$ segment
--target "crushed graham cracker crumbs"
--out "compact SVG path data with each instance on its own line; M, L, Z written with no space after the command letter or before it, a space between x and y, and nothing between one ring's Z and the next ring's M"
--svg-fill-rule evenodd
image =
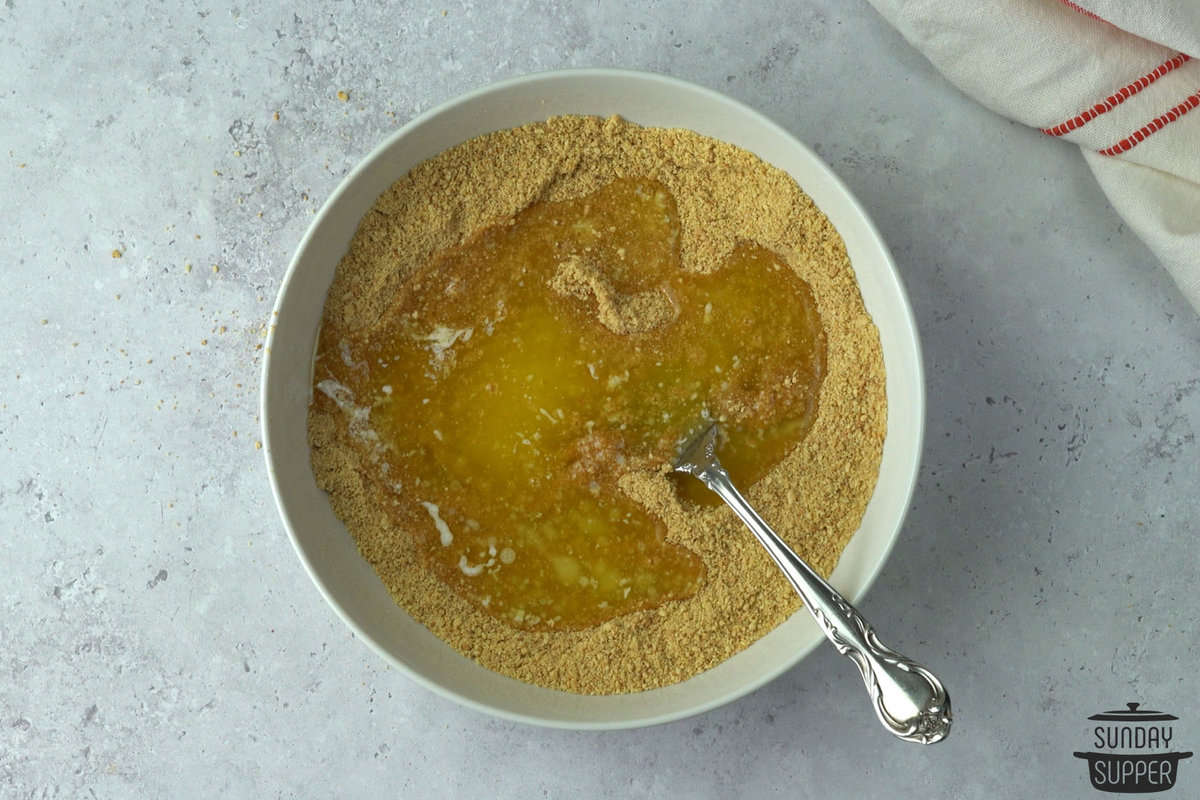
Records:
M653 290L627 295L617 292L610 281L599 269L576 256L571 256L562 262L550 283L550 288L557 293L586 301L590 298L595 301L598 321L612 332L623 335L648 332L663 327L673 321L676 316L676 310L669 296L661 291Z
M865 310L841 237L790 176L736 147L683 130L642 128L617 118L561 117L472 139L416 167L383 194L362 221L328 293L322 326L348 335L371 329L407 287L406 281L445 249L458 246L484 226L506 223L534 202L554 202L584 196L624 176L646 177L664 183L679 204L681 268L702 273L716 270L740 242L752 242L777 254L811 287L826 338L826 369L811 430L798 446L744 494L785 540L826 577L858 525L874 488L886 427L884 373L878 333ZM631 693L680 682L720 663L766 634L799 608L797 596L763 550L726 507L698 508L680 502L662 469L626 473L617 480L621 491L666 524L667 538L701 557L707 577L693 596L615 618L589 629L564 631L519 631L479 611L428 570L410 534L395 530L383 508L393 501L383 482L370 478L371 464L353 444L345 414L317 394L309 414L309 437L316 480L397 602L452 647L490 669L541 686L586 694ZM565 263L551 288L561 293L592 298L602 323L616 333L651 330L671 323L654 297L621 297L583 262Z

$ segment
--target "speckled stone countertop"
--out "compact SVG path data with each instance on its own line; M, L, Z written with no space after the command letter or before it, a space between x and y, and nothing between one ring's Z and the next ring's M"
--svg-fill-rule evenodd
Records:
M443 5L297 2L272 10L181 1L72 5L9 0L0 4L0 210L4 289L0 298L0 797L895 797L899 798L1098 797L1073 751L1091 749L1088 715L1135 701L1176 715L1174 750L1200 749L1195 527L1200 514L1200 321L1144 247L1111 211L1075 148L995 116L955 91L863 2L733 3L705 12L692 3ZM601 734L541 730L486 718L422 690L355 641L308 580L274 510L260 450L256 409L264 326L287 261L318 206L354 164L397 126L434 104L503 76L581 64L661 71L723 91L765 112L820 152L859 197L892 247L919 319L928 375L928 428L920 481L902 538L862 609L898 648L921 656L951 687L957 722L949 741L928 749L892 741L875 722L853 669L825 648L753 696L699 717L647 730ZM1200 796L1200 764L1182 761L1175 797Z

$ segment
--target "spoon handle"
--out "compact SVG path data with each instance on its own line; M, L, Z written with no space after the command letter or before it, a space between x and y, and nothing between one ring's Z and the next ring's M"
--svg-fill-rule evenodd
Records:
M858 666L878 717L886 728L901 739L926 744L938 742L948 734L951 724L950 698L943 684L925 668L881 643L872 627L862 615L787 545L762 519L731 482L727 472L719 465L710 465L696 476L725 501L751 530L787 577L826 636L838 650Z

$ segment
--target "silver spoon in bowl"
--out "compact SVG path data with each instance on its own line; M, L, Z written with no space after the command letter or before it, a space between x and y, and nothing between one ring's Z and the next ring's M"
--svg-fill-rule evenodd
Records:
M871 626L860 613L788 546L760 517L732 483L715 452L720 432L715 422L684 446L673 470L693 475L724 500L751 530L789 580L825 635L840 653L851 659L859 668L878 717L887 730L902 739L923 744L937 743L948 735L952 720L950 699L944 685L925 668L882 644Z

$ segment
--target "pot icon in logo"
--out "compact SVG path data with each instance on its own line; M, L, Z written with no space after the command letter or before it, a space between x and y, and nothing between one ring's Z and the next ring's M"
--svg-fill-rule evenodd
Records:
M1175 786L1179 762L1194 755L1189 751L1183 752L1170 750L1174 732L1172 724L1178 717L1163 712L1139 709L1139 703L1127 703L1127 709L1102 712L1087 718L1097 723L1092 730L1094 750L1087 752L1075 752L1073 756L1088 761L1088 773L1093 787L1101 791L1123 793L1149 793L1167 791Z

